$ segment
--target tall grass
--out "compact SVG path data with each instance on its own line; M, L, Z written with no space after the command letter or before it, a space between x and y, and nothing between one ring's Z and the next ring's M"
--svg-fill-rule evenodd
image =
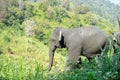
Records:
M1 56L0 63L0 80L46 80L47 78L47 76L45 74L46 72L41 65L37 62L36 61L33 65L32 63L30 64L23 58L21 56L21 59L14 59L13 57L9 58L11 57L7 58L2 57L4 58L2 58Z

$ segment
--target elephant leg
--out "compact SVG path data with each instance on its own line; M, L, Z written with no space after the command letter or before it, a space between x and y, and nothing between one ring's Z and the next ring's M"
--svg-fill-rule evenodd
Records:
M78 49L73 49L69 51L68 54L68 59L66 63L65 70L66 71L76 68L76 65L79 60L81 61L80 56L80 50Z

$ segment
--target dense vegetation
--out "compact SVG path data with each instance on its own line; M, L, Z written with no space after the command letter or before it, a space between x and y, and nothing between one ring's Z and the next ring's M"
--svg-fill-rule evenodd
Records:
M86 3L82 3L81 2L79 6L75 4L75 2L72 2L68 0L1 0L0 3L0 56L0 80L54 80L119 80L120 78L120 60L119 62L120 57L119 48L118 48L116 53L114 54L111 44L107 46L109 46L109 51L103 51L99 66L98 65L94 59L90 64L83 56L83 64L82 64L80 69L75 70L68 72L62 72L66 60L66 56L67 54L65 49L63 50L60 49L56 51L54 65L51 72L49 74L47 71L48 59L49 61L48 56L49 40L53 29L58 26L61 27L70 28L86 26L95 26L100 28L105 31L108 35L109 36L111 32L114 32L118 27L116 22L114 27L113 24L109 21L114 20L113 17L106 19L106 15L108 16L112 16L113 15L108 15L109 13L108 11L104 10L106 14L104 16L101 16L100 12L94 12L97 10L103 11L100 9L105 9L103 8L99 9L97 5L97 4L92 7L95 7L96 5L96 9L89 7L89 6L91 6ZM101 3L98 1L103 1L104 3L104 0L97 0L95 1L90 1L90 3L94 2ZM114 5L108 2L104 4L112 5ZM117 11L115 15L119 15ZM116 10L120 7L115 7ZM105 6L109 9L110 9L107 5ZM84 0L84 2L87 2L87 0ZM110 11L114 13L116 11ZM119 41L117 44L120 45ZM76 1L77 4L79 2L77 1ZM120 23L119 19L118 22ZM83 0L78 0L81 1Z
M87 5L91 11L92 12L97 14L103 17L107 20L112 23L113 26L117 25L117 17L119 17L120 15L120 6L113 4L108 0L93 0L95 1L91 0L77 0L77 4L76 1L70 0L73 1L74 4L78 6L82 4Z

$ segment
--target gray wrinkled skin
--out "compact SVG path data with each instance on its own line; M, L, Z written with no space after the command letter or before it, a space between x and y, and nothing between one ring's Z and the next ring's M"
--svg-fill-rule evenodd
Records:
M57 47L58 48L67 48L68 52L68 60L66 62L65 70L70 70L76 68L77 64L81 64L81 60L80 56L82 55L86 57L87 57L88 60L91 60L92 57L99 56L100 54L101 47L102 48L104 48L108 40L107 35L100 29L96 27L79 27L77 28L68 29L64 28L56 28L53 32L50 43L49 52L49 63L48 70L50 71L52 66L54 57L54 53Z

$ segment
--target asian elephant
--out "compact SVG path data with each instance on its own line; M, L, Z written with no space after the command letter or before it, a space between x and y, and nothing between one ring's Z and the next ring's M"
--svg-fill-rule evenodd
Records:
M66 62L65 70L68 70L76 68L76 65L80 63L81 63L81 59L80 57L81 55L85 56L89 60L93 57L97 55L100 55L101 48L104 48L107 42L108 42L108 38L104 31L103 31L100 29L96 27L92 27L88 26L89 27L81 27L68 29L64 28L59 28L59 27L54 30L52 34L51 41L50 39L49 55L49 63L48 70L50 71L52 66L54 57L54 53L57 48L67 48L68 52L68 60Z

